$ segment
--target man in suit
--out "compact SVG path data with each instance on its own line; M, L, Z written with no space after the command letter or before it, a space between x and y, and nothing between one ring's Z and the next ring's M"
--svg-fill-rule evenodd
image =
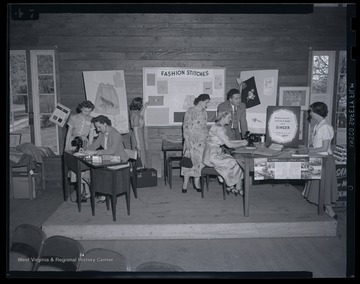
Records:
M246 107L245 103L241 102L241 95L238 89L233 88L228 91L227 96L227 101L224 102L218 105L217 109L217 113L224 111L228 111L232 113L231 122L226 126L226 132L230 140L242 140L244 136L246 131L248 131L248 127L246 117Z

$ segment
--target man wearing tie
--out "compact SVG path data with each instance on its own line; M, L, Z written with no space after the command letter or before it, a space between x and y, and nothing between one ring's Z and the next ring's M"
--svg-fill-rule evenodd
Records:
M227 96L227 101L224 102L218 105L217 109L217 113L224 111L228 111L232 113L231 122L226 126L226 132L230 140L242 140L245 134L248 129L246 117L246 107L245 103L241 102L241 95L238 89L233 88L228 91Z

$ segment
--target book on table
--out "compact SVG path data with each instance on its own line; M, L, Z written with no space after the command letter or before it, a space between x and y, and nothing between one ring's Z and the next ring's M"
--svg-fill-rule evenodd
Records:
M309 155L308 149L304 148L306 149L299 149L297 150L293 153L292 154L293 157L308 157Z

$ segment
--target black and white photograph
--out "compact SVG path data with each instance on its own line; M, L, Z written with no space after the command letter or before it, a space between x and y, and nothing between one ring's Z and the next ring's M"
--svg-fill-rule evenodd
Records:
M356 62L354 53L356 4L352 3L80 3L8 3L4 9L6 24L6 123L6 277L22 279L93 278L102 279L355 279L355 167L356 125L355 118Z

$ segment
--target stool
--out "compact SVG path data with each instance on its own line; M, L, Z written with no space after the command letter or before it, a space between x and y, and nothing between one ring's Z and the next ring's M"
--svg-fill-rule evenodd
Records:
M202 199L204 196L204 179L206 179L207 192L209 189L209 181L208 177L211 176L221 176L216 170L214 167L205 166L202 170L201 173L201 185ZM222 184L223 190L223 198L225 201L226 197L226 185L224 180Z
M169 183L170 189L172 189L172 169L180 169L181 167L179 164L182 157L172 156L173 157L168 157L166 161L166 170L165 175L166 173L165 179L165 181L167 177Z

